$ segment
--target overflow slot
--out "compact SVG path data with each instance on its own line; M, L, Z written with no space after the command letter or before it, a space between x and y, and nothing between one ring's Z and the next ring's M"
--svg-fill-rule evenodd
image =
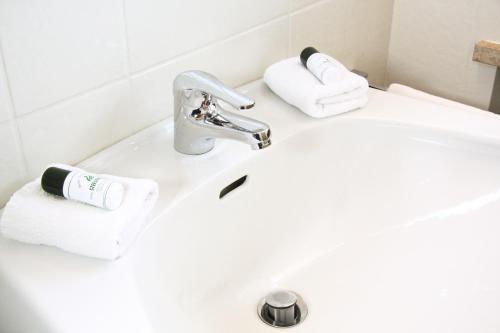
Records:
M220 194L219 195L219 199L221 199L228 194L245 183L247 179L247 175L246 175L242 177L233 182L221 190Z

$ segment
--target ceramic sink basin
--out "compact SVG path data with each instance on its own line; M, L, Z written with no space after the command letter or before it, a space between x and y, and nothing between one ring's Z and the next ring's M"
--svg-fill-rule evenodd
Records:
M300 294L309 307L308 318L289 332L500 332L500 118L486 112L454 109L385 92L370 91L370 103L365 109L323 120L308 118L273 95L259 80L241 89L257 101L257 109L251 116L269 123L273 131L273 146L258 152L236 142L219 139L214 150L202 156L184 156L173 151L171 119L121 142L81 164L92 171L153 178L159 182L162 194L153 214L155 220L124 258L111 262L77 256L55 249L0 239L0 332L43 332L66 333L91 332L219 332L279 332L260 321L256 311L260 299L272 290L287 289ZM245 175L247 181L219 199L222 190Z

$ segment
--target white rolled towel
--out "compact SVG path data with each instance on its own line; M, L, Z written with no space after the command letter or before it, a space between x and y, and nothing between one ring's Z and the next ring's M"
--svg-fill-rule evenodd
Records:
M157 200L159 192L157 183L147 179L137 179L104 175L109 178L124 185L125 192L122 204L118 209L111 211L84 204L49 194L42 190L39 178L25 185L12 196L6 205L0 221L0 232L4 237L27 243L55 246L68 252L98 258L111 260L119 258L131 245L142 231L147 227L150 222L147 217ZM70 170L80 170L69 166L54 165Z
M369 86L366 79L348 70L338 61L330 57L331 62L337 66L338 70L337 75L339 81L326 85L321 82L306 68L301 63L299 57L292 57L276 63L268 67L264 74L264 80L271 90L288 103L295 106L311 117L320 118L326 117L358 109L366 105L368 100L367 94Z

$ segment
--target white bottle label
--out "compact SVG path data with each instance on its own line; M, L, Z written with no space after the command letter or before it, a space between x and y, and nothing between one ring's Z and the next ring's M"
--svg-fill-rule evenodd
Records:
M348 71L344 66L336 61L325 55L320 53L316 53L311 55L307 61L307 68L324 84L328 84L337 83L342 80L345 75Z
M307 63L307 67L319 80L323 81L323 78L325 73L328 69L332 68L333 64L323 55L320 53L316 53L312 55L308 59Z
M111 180L99 177L99 175L84 172L72 171L67 177L64 183L63 190L63 194L66 198L82 202L102 208L106 208L106 196L108 190L113 183Z

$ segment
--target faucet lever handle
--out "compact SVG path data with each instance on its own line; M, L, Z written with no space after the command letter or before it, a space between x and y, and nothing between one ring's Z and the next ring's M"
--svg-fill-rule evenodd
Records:
M176 96L186 90L197 90L212 96L225 102L237 109L243 110L252 108L255 104L255 103L252 99L225 85L214 76L202 71L194 70L192 71L188 71L178 74L174 81L174 95Z

